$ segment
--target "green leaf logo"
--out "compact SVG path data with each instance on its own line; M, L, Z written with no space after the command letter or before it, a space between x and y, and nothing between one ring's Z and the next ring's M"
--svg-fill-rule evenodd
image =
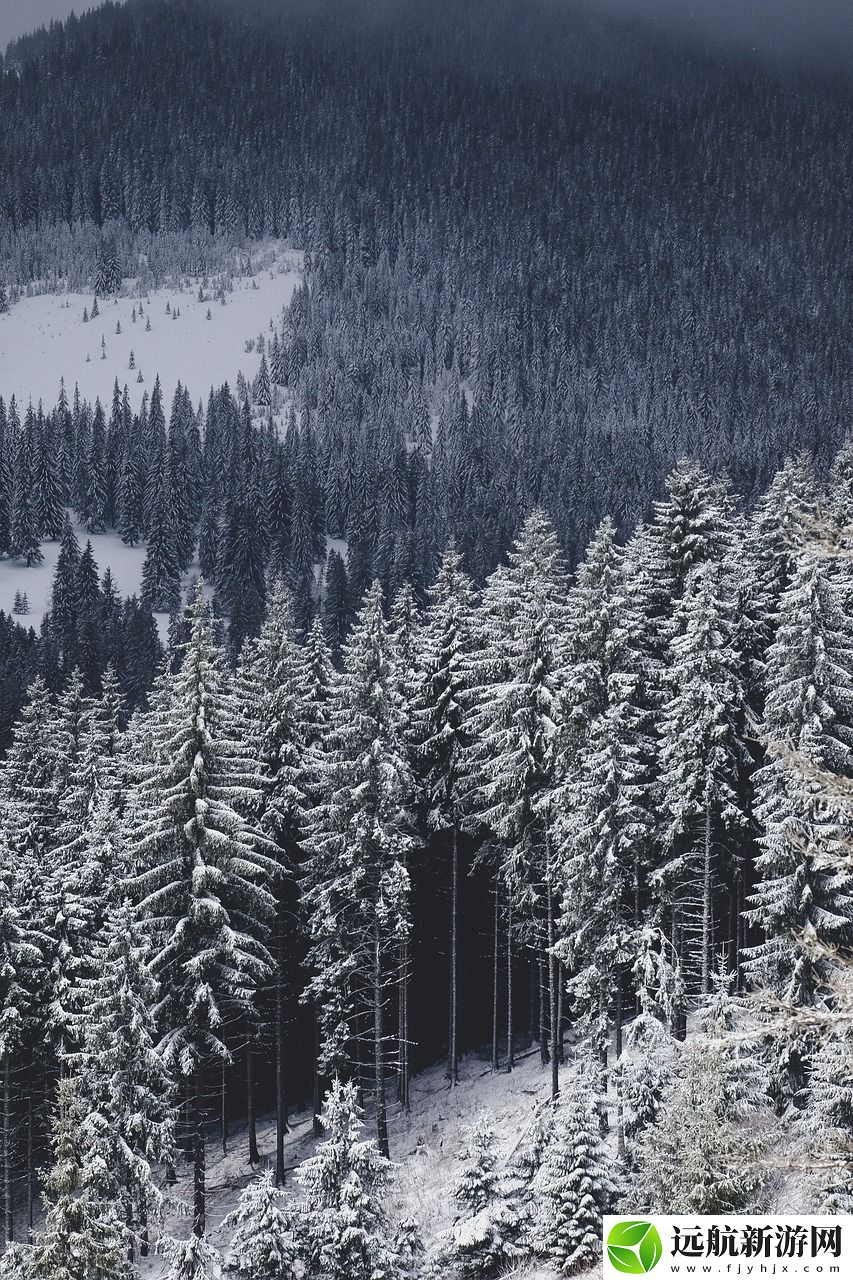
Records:
M662 1244L658 1231L652 1223L641 1220L627 1220L614 1225L607 1237L607 1253L610 1261L615 1269L625 1274L640 1275L648 1273L656 1266L662 1255Z

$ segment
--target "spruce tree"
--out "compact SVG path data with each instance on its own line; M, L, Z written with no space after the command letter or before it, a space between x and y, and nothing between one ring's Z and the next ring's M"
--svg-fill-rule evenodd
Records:
M229 1027L250 1015L258 987L269 979L273 962L266 945L275 904L269 885L279 871L269 841L241 814L259 794L257 770L247 744L240 743L233 731L237 715L227 688L222 656L214 644L212 624L200 583L189 610L190 634L178 670L162 674L145 729L148 743L131 803L128 838L129 855L139 869L129 884L153 938L152 971L162 985L158 1016L163 1029L162 1049L168 1066L190 1091L194 1132L194 1234L203 1236L205 1217L205 1073L213 1063L229 1059Z
M124 1235L115 1204L99 1197L93 1188L95 1162L87 1145L84 1126L85 1108L81 1100L79 1081L72 1076L60 1081L52 1128L53 1161L45 1181L45 1219L43 1229L35 1238L26 1263L29 1274L41 1280L126 1280L129 1272Z
M301 1207L307 1275L328 1280L371 1280L378 1275L397 1280L400 1273L384 1205L392 1168L374 1141L362 1139L362 1121L354 1083L342 1084L336 1078L324 1102L321 1123L326 1136L313 1154L301 1164L296 1176L305 1193Z
M715 904L723 876L730 890L737 871L731 860L736 835L744 831L747 823L738 773L747 764L744 743L744 698L738 659L733 647L730 603L720 569L713 562L696 571L688 580L676 634L672 641L672 695L665 708L661 732L662 783L668 819L666 839L672 856L659 873L659 881L669 902L682 948L688 935L696 942L690 954L696 984L703 993L710 992L713 961ZM721 866L720 851L731 855Z
M175 1115L172 1082L158 1049L154 1014L159 998L158 986L148 967L149 950L130 904L123 903L115 908L95 949L95 972L81 983L83 1038L76 1064L87 1112L84 1125L89 1148L99 1156L99 1189L104 1198L121 1204L121 1217L134 1245L147 1252L149 1219L162 1213L162 1197L153 1178L153 1167L173 1164Z
M308 857L305 898L311 942L308 960L314 972L307 992L318 1008L323 1036L323 1066L326 1071L349 1069L353 1043L365 1040L359 1050L371 1060L379 1152L388 1154L385 1084L387 1050L385 1016L388 989L398 976L395 972L400 943L409 929L408 901L409 879L403 863L409 838L412 780L401 735L401 711L396 691L391 647L378 583L369 592L343 654L343 670L333 686L327 751L316 756L314 776L306 785L317 788L318 801L308 816L304 843ZM365 1020L371 1029L365 1037Z
M680 1054L678 1071L664 1093L658 1120L647 1128L634 1148L635 1172L630 1191L632 1211L695 1214L729 1214L757 1212L761 1209L764 1175L760 1162L760 1142L743 1120L760 1102L740 1078L738 1062L721 1042L696 1035L688 1041Z
M552 1095L558 1092L557 968L553 950L556 909L556 863L552 832L555 793L560 770L559 753L560 686L565 609L565 570L553 528L543 511L535 511L527 520L504 568L493 573L485 587L475 635L469 693L471 748L466 754L463 786L469 825L475 830L487 829L496 837L501 851L499 868L520 930L547 972L548 1021L551 1055L546 1047L544 1007L540 1015L542 1061L550 1059Z
M224 1226L233 1229L226 1265L227 1271L241 1280L296 1280L301 1273L298 1267L299 1245L293 1221L284 1208L282 1193L276 1189L272 1169L249 1184L241 1195L236 1209L225 1219Z
M553 1135L545 1150L542 1164L532 1184L533 1213L529 1236L531 1247L535 1254L550 1261L561 1275L572 1275L595 1264L600 1257L604 1215L612 1209L617 1193L615 1171L601 1143L596 1099L582 1092L575 1098L561 1102L555 1113Z
M419 642L418 667L412 710L412 726L427 830L444 838L450 844L450 1029L448 1053L448 1075L454 1085L458 1080L458 1014L459 830L464 814L461 779L464 755L470 743L464 708L466 672L470 670L472 635L473 588L452 545L444 554Z

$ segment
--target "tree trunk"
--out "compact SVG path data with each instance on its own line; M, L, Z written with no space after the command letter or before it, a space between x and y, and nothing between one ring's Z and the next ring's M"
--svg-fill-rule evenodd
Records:
M528 966L529 988L527 1014L528 1018L527 1033L527 1045L528 1049L536 1040L537 1036L538 1020L536 1016L537 1008L537 967L532 958Z
M549 868L547 884L547 904L549 1003L550 1038L551 1078L551 1097L554 1101L559 1095L559 1046L557 984L557 962L553 952L554 942L554 915L553 892Z
M512 943L512 907L511 892L509 892L507 910L507 1068L507 1072L511 1072L514 1067L513 1022L513 994L512 971L513 954Z
M559 1061L561 1065L565 1063L564 1032L564 987L565 983L563 965L559 962L557 968L557 1012L558 1046Z
M276 986L276 1025L275 1048L276 1100L276 1169L275 1178L277 1187L283 1186L285 1179L284 1152L284 1141L287 1124L284 1069L284 998L281 962L281 947L279 943L279 961Z
M497 1071L499 1066L498 1023L499 973L499 883L496 876L494 891L494 927L493 950L493 990L492 1013L492 1070Z
M545 962L544 949L540 946L536 967L538 983L538 1035L540 1050L540 1062L542 1066L546 1066L549 1060L548 1038L546 1026L545 977Z
M226 1077L227 1065L224 1058L221 1065L220 1111L221 1141L223 1155L227 1155L228 1128L227 1117L227 1079Z
M452 835L451 909L450 948L450 996L449 1003L450 1013L447 1074L452 1086L458 1084L458 1049L457 1045L458 1023L458 991L457 980L458 950L458 842L457 829L454 824Z
M248 1147L248 1154L250 1165L254 1166L260 1162L257 1139L256 1103L255 1080L255 1064L253 1047L249 1043L246 1050L247 1111Z
M704 827L702 918L702 964L701 987L703 995L710 993L711 984L712 918L711 867L711 819L710 806L706 805Z
M197 1066L194 1081L193 1106L194 1171L193 1234L200 1238L205 1234L206 1198L206 1140L203 1109L202 1078L201 1068Z
M26 1192L28 1239L31 1243L33 1236L34 1214L33 1156L34 1138L33 1094L31 1088L27 1092L27 1128L26 1151Z
M624 1116L622 1082L620 1063L623 1049L623 1012L622 989L622 973L617 969L615 987L615 1038L617 1102L617 1153L620 1159L624 1161L625 1151Z
M319 1022L316 1010L313 1010L313 1033L314 1043L313 1066L313 1130L315 1138L322 1136L323 1130L320 1121L322 1102L319 1062L320 1056L320 1039Z
M398 1078L398 1100L406 1114L410 1109L410 1077L408 1023L409 963L409 943L407 938L401 945L400 967L398 1027L398 1053L399 1057Z
M374 1017L373 1035L374 1041L374 1065L377 1144L380 1153L387 1158L390 1156L387 1120L384 1067L381 945L378 920L374 929L373 989Z
M12 1193L11 1146L11 1101L10 1062L7 1056L3 1069L3 1114L2 1127L4 1198L5 1240L12 1243L14 1237L14 1227Z

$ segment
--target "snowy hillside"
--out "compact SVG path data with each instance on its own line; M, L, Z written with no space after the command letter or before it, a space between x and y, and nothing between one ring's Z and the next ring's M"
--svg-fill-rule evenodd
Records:
M548 1081L536 1050L518 1060L514 1073L493 1073L485 1060L470 1056L460 1066L460 1084L451 1090L441 1063L412 1080L410 1115L392 1111L391 1158L396 1168L388 1209L393 1220L416 1219L428 1249L455 1218L455 1206L449 1189L461 1166L468 1126L482 1114L489 1115L498 1137L502 1163L510 1159L527 1134L537 1104L548 1097ZM248 1165L245 1127L234 1128L229 1135L227 1155L212 1135L208 1149L209 1237L218 1249L226 1250L231 1233L221 1225L234 1208L241 1191L259 1173ZM310 1111L303 1111L291 1116L291 1129L286 1148L289 1192L299 1194L291 1175L298 1164L313 1151L314 1143ZM267 1118L257 1129L263 1170L274 1164L275 1118ZM531 1263L513 1274L525 1280L552 1280L555 1273ZM188 1164L180 1167L177 1194L187 1200L191 1196L192 1168ZM151 1258L143 1274L151 1279L165 1275L166 1265L162 1258ZM188 1223L175 1213L166 1225L177 1236L187 1235ZM571 1080L566 1078L566 1087L571 1092ZM599 1274L600 1268L586 1274Z
M168 288L142 293L127 281L120 297L99 301L99 315L84 322L84 312L92 313L93 296L74 293L25 297L0 317L0 392L8 402L13 393L22 407L42 400L47 408L55 403L62 377L70 398L76 385L83 398L110 403L115 380L128 387L134 411L159 375L167 404L179 380L188 385L195 401L206 398L211 385L233 384L241 371L248 382L256 376L261 359L255 343L259 334L269 334L270 321L278 317L299 283L302 255L273 245L266 268L249 277L235 275L218 298L218 282L188 278Z

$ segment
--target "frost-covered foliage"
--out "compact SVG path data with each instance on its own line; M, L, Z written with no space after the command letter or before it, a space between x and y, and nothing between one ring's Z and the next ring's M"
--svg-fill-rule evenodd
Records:
M633 1211L712 1214L747 1213L760 1210L765 1172L761 1166L761 1144L758 1125L753 1133L743 1122L759 1101L752 1072L724 1042L698 1035L691 1037L680 1051L676 1073L664 1090L657 1120L645 1129L633 1149L635 1172L626 1197ZM770 1111L765 1109L764 1124L766 1130Z
M272 1169L268 1171L243 1191L236 1209L225 1219L224 1226L233 1230L226 1263L227 1271L242 1280L292 1280L300 1274L297 1265L299 1254L297 1230L283 1203L283 1196L274 1183Z
M430 1260L431 1273L438 1275L448 1274L460 1277L498 1276L526 1253L522 1240L523 1216L509 1176L500 1168L494 1128L488 1116L482 1115L469 1131L466 1164L453 1185L453 1194L461 1216L440 1240Z
M61 1080L58 1091L58 1102L52 1125L52 1162L46 1178L44 1226L25 1255L25 1275L45 1280L126 1280L129 1274L127 1230L119 1215L119 1206L115 1200L101 1197L98 1188L98 1154L89 1141L83 1125L86 1115L77 1081L73 1077Z
M545 1149L541 1165L531 1184L532 1218L528 1236L531 1249L538 1256L549 1260L560 1274L571 1275L594 1264L601 1255L603 1215L612 1210L618 1191L616 1170L602 1143L600 1131L600 1108L596 1099L581 1089L574 1097L560 1101L554 1112L553 1133Z
M330 1280L396 1280L404 1274L384 1205L392 1166L380 1153L375 1142L361 1138L363 1126L354 1084L335 1081L325 1100L321 1120L326 1137L319 1144L315 1154L302 1163L296 1175L305 1195L299 1212L307 1275Z
M220 1274L221 1256L205 1237L193 1234L185 1241L173 1241L167 1243L166 1252L171 1261L166 1276L166 1280L217 1280Z

